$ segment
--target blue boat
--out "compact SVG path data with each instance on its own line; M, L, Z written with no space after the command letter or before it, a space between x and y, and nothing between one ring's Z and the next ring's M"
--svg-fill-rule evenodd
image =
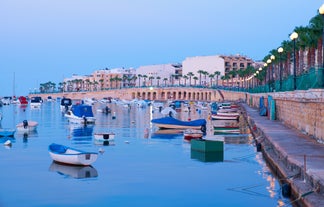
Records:
M203 131L203 132L206 131L206 123L207 123L205 119L200 119L189 121L183 121L176 119L172 117L164 117L162 118L152 119L151 122L161 129L199 129Z

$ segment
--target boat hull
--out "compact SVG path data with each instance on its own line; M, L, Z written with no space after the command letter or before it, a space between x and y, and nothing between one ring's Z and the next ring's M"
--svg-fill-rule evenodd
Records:
M158 127L162 129L200 129L203 131L207 130L206 129L206 120L204 119L199 119L191 121L183 121L175 119L171 117L163 117L165 118L153 119L154 120L150 121Z
M230 116L226 115L228 116L222 115L212 114L211 116L212 120L238 120L239 118L239 116Z

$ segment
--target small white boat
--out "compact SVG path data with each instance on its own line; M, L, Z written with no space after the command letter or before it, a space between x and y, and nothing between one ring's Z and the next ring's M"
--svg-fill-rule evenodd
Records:
M49 153L50 155L53 160L57 162L62 163L74 165L83 165L85 166L90 165L97 160L98 154L99 153L91 152L87 152L76 149L62 145L53 143L48 147Z
M22 122L17 124L16 126L17 132L29 132L36 131L38 124L38 123L34 121L29 121L25 120Z
M115 133L111 132L105 132L101 133L97 132L98 133L94 133L94 138L99 141L110 141L114 140L115 136Z
M32 97L30 103L30 107L33 108L40 108L43 102L42 98L37 96L36 97Z

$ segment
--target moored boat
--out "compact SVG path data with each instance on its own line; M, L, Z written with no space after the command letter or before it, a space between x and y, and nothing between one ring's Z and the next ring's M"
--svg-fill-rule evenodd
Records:
M199 129L203 131L203 132L206 131L206 123L207 123L205 119L200 119L189 121L183 121L176 119L172 117L164 117L162 118L152 119L151 122L161 129Z
M68 112L64 115L70 120L68 121L72 123L83 124L94 124L96 119L95 118L92 111L92 106L84 104L79 104L81 105L73 105L71 108L71 110L67 111Z
M94 133L94 138L99 141L111 141L115 139L115 133L111 132L98 132Z
M212 120L238 120L239 118L239 116L237 115L232 115L228 114L230 115L216 114L212 114L211 117Z
M49 153L52 159L57 162L62 163L74 165L90 165L97 160L98 154L99 153L92 152L88 152L76 149L66 146L58 144L52 143L48 148Z
M28 105L28 102L26 97L25 96L21 96L17 99L19 100L19 104L22 105Z
M64 97L61 99L60 105L60 109L62 112L66 112L71 109L72 105L72 99Z
M31 108L38 108L42 105L43 101L41 97L35 96L37 97L32 97L30 101L30 104Z
M25 120L22 122L17 124L16 127L17 131L20 132L29 132L36 131L38 124L38 123L34 121L29 121Z

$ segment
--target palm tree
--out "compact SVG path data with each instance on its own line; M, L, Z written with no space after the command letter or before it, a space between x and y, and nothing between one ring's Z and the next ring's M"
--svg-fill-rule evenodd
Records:
M169 78L165 78L163 79L164 83L164 86L166 86L166 82L168 79Z
M157 81L157 87L159 87L159 82L161 78L162 77L158 76L156 77Z
M322 38L323 29L324 25L323 24L322 15L320 14L318 14L310 20L309 25L309 39L310 37L309 46L311 47L310 56L311 56L309 61L310 61L309 67L315 67L315 47L317 50L317 62L318 64L322 64L323 61L323 56L322 52L323 52L321 48L323 47L323 42L324 42ZM322 65L320 66L323 67Z
M213 86L212 81L215 75L216 74L209 74L209 76L208 76L210 79L210 87L212 87Z
M231 70L231 72L230 70L228 74L231 79L232 87L234 86L234 78L236 75L236 71L235 70Z
M199 78L195 76L193 77L194 81L194 85L196 86L196 82L198 79Z
M153 81L154 77L152 76L149 77L150 82L150 86L154 85L153 84Z
M291 54L293 50L293 45L291 41L286 40L282 42L281 45L283 49L283 53L281 57L284 62L284 68L282 72L284 78L290 75L290 66Z
M222 73L219 71L215 71L214 73L216 76L216 87L218 87L218 83L219 75Z
M204 85L206 85L207 81L206 82L206 78L209 74L207 71L203 71L204 78L205 82L204 80Z
M128 80L128 76L125 74L123 74L122 79L122 84L124 88L126 85L126 83L124 83Z
M186 86L186 81L188 78L187 74L186 76L185 74L183 77L185 81L184 85Z
M189 86L191 86L191 78L195 75L191 72L190 71L187 75L189 78Z
M201 87L201 75L205 72L202 70L198 70L197 72L199 75L199 84ZM195 83L195 85L196 85L196 84Z
M141 76L144 78L144 86L148 85L146 83L146 78L148 78L148 76L146 75Z
M176 77L178 79L179 85L180 87L181 83L180 84L182 76L181 74L177 74Z
M140 74L137 75L139 83L138 81L139 88L141 86L140 83L141 76L142 77L144 77Z
M297 52L297 57L299 57L298 61L296 65L297 73L296 75L298 75L302 73L304 65L304 58L305 50L308 45L309 39L308 33L308 29L309 28L300 26L295 28L294 31L298 33L298 41L297 41L300 51Z
M115 81L115 77L110 77L109 82L110 80L110 88L113 88L113 82ZM116 87L117 87L117 86L116 85Z

